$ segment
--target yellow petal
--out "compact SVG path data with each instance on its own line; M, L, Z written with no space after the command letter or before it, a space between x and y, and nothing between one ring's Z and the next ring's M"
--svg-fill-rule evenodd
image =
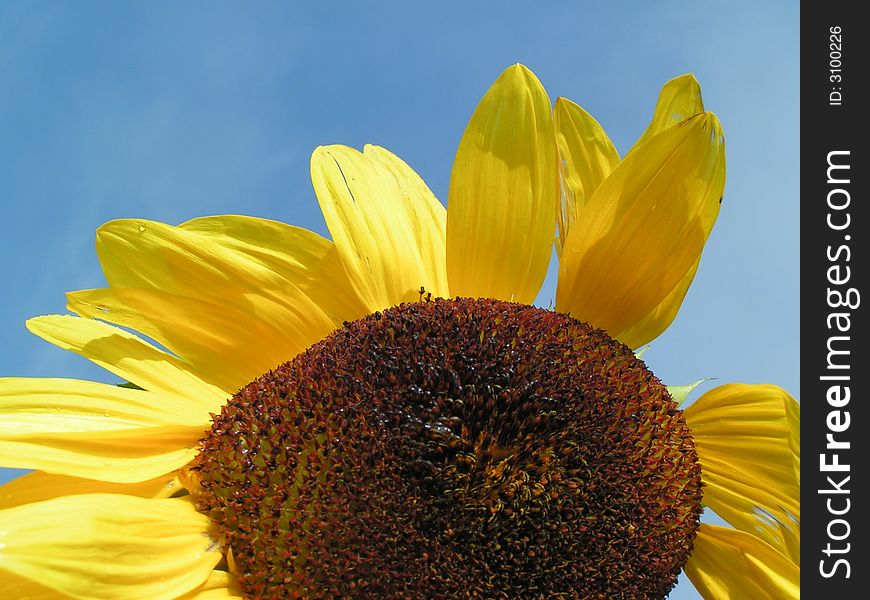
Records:
M344 146L317 147L311 158L311 178L325 220L352 285L371 312L418 299L421 285L436 295L447 295L444 260L444 209L422 181L407 165L384 149L367 146L364 153Z
M0 464L12 468L32 469L63 475L124 483L142 482L177 470L195 456L199 441L210 426L209 415L196 412L185 415L184 405L171 396L83 381L56 379L7 379L0 380Z
M684 120L704 112L704 108L699 84L692 74L686 74L668 81L661 90L653 118L649 126L632 148L632 152L639 145L664 130L675 125ZM700 256L694 265L661 304L655 307L650 313L621 336L629 345L636 344L641 345L635 340L652 340L662 333L671 323L676 316L694 277L700 262Z
M156 478L138 483L127 484L106 482L67 476L49 474L37 471L25 474L0 486L0 509L36 502L69 495L100 493L124 494L146 498L167 498L184 489L173 472Z
M704 112L704 106L700 86L693 74L685 74L674 78L665 83L660 92L652 120L646 130L635 143L630 151L632 152L645 142L659 133L687 119Z
M336 326L365 316L369 311L353 290L334 244L320 235L305 229L265 219L233 215L225 215L193 219L180 225L181 229L209 236L225 247L245 256L249 256L295 285L332 318Z
M0 566L0 597L18 600L58 600L64 598L69 598L69 596L59 594L56 590L51 589L37 582L6 571Z
M425 286L427 291L438 297L449 297L446 266L446 228L447 212L445 207L434 195L418 174L399 158L385 149L377 146L365 145L364 155L374 162L385 173L384 178L389 179L386 174L395 179L395 186L404 198L404 205L408 213L408 221L420 255L420 260L423 266L422 271L432 288Z
M134 329L154 339L182 358L196 375L230 395L260 375L289 360L318 340L288 336L244 310L153 290L117 288L113 289L84 290L67 294L68 309L83 316L100 319Z
M575 219L599 185L616 167L620 161L619 154L600 124L580 106L562 97L556 100L555 113L556 140L560 159L561 203L557 214L558 236L556 242L557 253L561 256L564 240Z
M667 297L644 317L639 321L620 335L620 339L633 348L641 346L646 342L640 340L653 340L666 330L676 317L700 264L700 257L683 277Z
M151 600L175 598L192 590L204 583L221 557L219 544L209 536L209 520L184 499L149 500L116 494L90 494L64 497L0 511L0 570L38 582L44 586L76 598L117 598Z
M62 348L84 356L103 368L149 391L162 392L176 397L178 405L186 404L189 410L198 410L204 419L210 412L217 413L227 398L227 394L215 386L205 382L194 374L176 358L124 330L94 320L70 316L52 315L30 319L26 325L32 333ZM181 410L177 405L173 410Z
M661 90L653 118L649 126L633 147L632 152L643 142L647 141L657 134L693 116L703 113L704 109L700 87L693 75L687 74L673 79L666 83ZM663 301L630 328L620 334L620 339L632 347L637 347L661 334L675 318L697 270L700 261L700 257Z
M450 291L452 296L485 297L532 304L545 277L552 250L559 193L557 158L550 103L545 90L532 72L522 65L515 65L504 72L484 96L470 120L458 148L452 171L449 190L447 236L447 260Z
M178 600L213 600L233 598L241 599L243 596L236 579L230 572L214 570L209 576L205 583L191 592L180 597Z
M235 246L223 245L223 238L198 231L145 220L120 220L107 223L97 231L97 251L107 280L112 288L138 288L181 297L232 310L239 316L244 315L277 331L303 348L321 339L336 326L330 317L292 281L272 268L273 264Z
M800 598L800 568L762 540L742 531L701 523L693 552L684 570L704 600L783 600Z
M799 435L800 405L781 388L771 385L730 384L718 387L706 393L683 412L693 435L701 464L704 487L704 503L732 525L764 540L799 564L800 532L800 440Z
M674 291L699 258L719 210L725 175L724 142L718 121L714 115L705 113L664 131L626 158L598 188L570 230L563 252L557 291L557 309L601 328L632 347L641 346L650 339L628 338L623 335L641 322Z
M0 378L0 396L4 417L0 426L12 433L24 433L51 428L68 431L107 431L168 424L172 425L209 426L212 418L197 407L190 407L182 400L163 393L146 391L81 380L41 378ZM93 415L99 417L96 421L91 420Z

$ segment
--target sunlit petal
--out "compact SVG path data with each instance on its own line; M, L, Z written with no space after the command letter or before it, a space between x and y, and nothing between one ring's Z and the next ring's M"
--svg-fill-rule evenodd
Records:
M471 119L461 140L452 169L448 202L447 259L450 293L455 296L492 298L527 303L533 302L545 277L552 250L559 190L556 152L550 102L545 91L533 73L521 65L514 65L501 75L482 99Z
M798 566L762 540L742 531L702 523L696 539L693 553L684 571L705 600L796 600L800 598L800 571Z
M664 131L626 158L598 188L572 227L564 246L557 291L557 309L602 328L631 347L638 347L651 340L646 335L633 337L626 335L669 297L697 262L718 213L724 185L724 143L718 121L714 115L705 113Z
M733 526L759 537L800 564L800 405L781 388L771 385L730 384L718 387L706 393L686 408L684 415L693 435L701 463L705 503Z
M174 598L194 589L206 581L221 557L220 545L209 536L210 523L207 517L197 512L189 501L182 499L150 500L115 494L90 494L70 496L21 506L0 511L0 570L34 581L75 598L117 598L155 600Z

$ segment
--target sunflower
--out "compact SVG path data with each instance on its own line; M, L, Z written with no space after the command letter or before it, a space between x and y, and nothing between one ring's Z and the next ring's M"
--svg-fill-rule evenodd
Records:
M703 109L698 82L689 74L664 84L651 124L623 160L598 123L579 106L560 97L554 107L532 72L518 64L503 73L481 100L460 142L451 175L448 212L411 168L384 148L319 147L310 160L314 189L333 240L278 222L241 216L201 217L177 226L142 220L115 220L98 229L97 250L109 287L69 293L70 315L42 316L27 322L34 335L85 357L129 383L116 386L74 379L0 379L0 464L35 471L0 487L0 587L3 597L142 598L323 597L662 598L683 569L705 598L799 598L799 406L783 389L767 385L728 384L707 392L683 411L634 352L668 327L684 298L719 210L724 186L724 140L717 118ZM560 261L555 311L531 307L544 279L554 242ZM704 505L733 527L699 523Z

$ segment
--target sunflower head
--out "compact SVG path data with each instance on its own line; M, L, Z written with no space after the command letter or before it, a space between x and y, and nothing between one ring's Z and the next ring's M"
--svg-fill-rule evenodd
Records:
M700 512L700 468L688 428L664 387L626 347L580 321L549 311L500 301L459 299L405 304L352 323L241 390L223 407L194 465L200 481L199 506L220 525L232 549L243 587L251 596L358 597L454 597L468 590L478 597L633 597L661 597L672 587L691 550Z

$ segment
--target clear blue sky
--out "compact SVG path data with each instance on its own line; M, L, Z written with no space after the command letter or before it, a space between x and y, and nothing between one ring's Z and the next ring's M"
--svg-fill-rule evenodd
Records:
M64 292L103 284L94 249L94 230L107 219L139 216L174 223L209 214L240 213L287 221L327 234L308 179L308 157L315 145L330 143L385 145L417 169L442 201L446 201L450 167L463 127L480 97L504 67L519 61L534 69L553 99L561 94L579 103L597 117L622 152L627 150L649 120L660 85L671 77L692 70L701 82L706 106L720 117L727 136L728 178L724 203L694 284L678 318L646 356L651 368L668 383L684 383L709 376L724 382L777 383L799 396L798 2L456 2L418 3L391 1L304 3L172 2L6 2L0 4L0 267L2 273L0 371L1 376L67 376L113 381L112 376L27 334L22 322L31 315L64 312ZM698 598L684 582L670 598ZM555 291L552 277L539 300L545 304Z

